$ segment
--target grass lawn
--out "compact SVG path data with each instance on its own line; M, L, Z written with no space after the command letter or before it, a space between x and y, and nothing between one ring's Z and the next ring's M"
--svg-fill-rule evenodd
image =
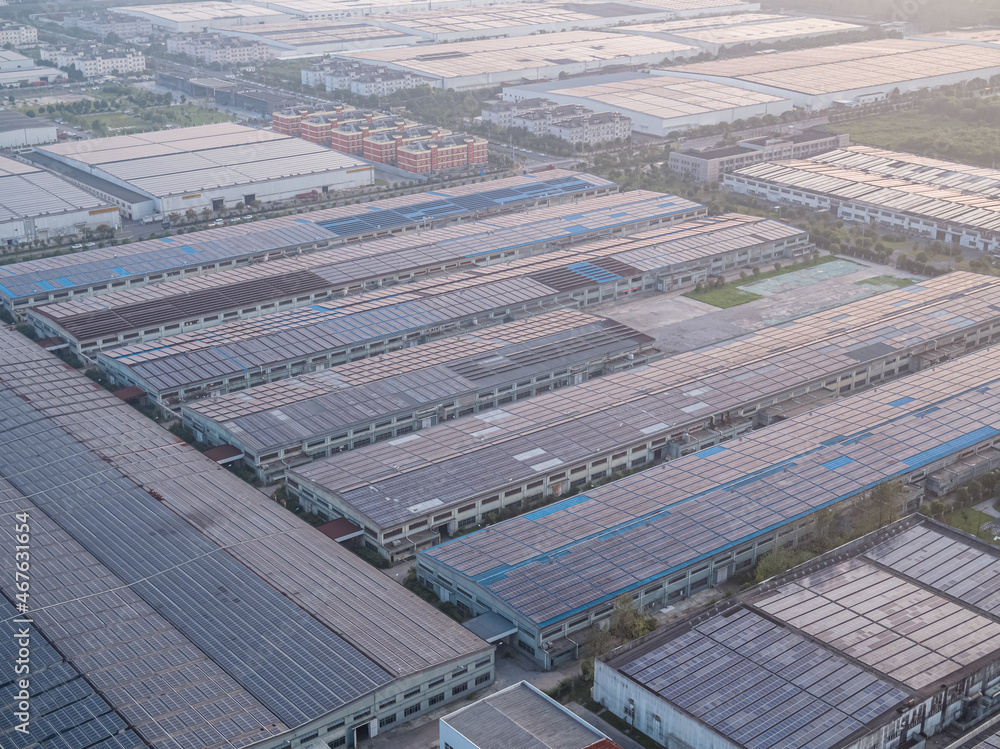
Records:
M66 121L86 129L93 129L94 120L101 122L109 135L125 134L132 132L144 132L154 129L153 125L133 116L117 112L99 114L93 113L80 115L70 114L64 114L63 117Z
M744 291L731 284L727 284L723 287L700 292L686 292L683 296L723 309L747 303L762 298L760 295Z
M996 155L1000 148L1000 129L968 123L960 119L944 115L910 111L892 113L837 123L826 129L849 133L853 142L916 153L943 159L954 160L985 167L995 167Z
M969 534L990 542L993 540L993 533L981 527L992 521L992 517L978 510L971 508L962 508L962 509L943 515L941 519L946 523Z
M809 260L794 264L784 265L779 269L762 272L757 275L728 282L721 288L710 289L700 292L693 291L687 292L683 296L723 309L751 302L761 298L761 295L741 290L739 286L824 264L830 262L843 259L833 255L828 255L819 258L815 261Z
M885 285L891 285L902 288L912 285L916 281L908 278L899 278L887 275L882 275L855 282L858 285L874 285L878 286Z
M231 115L209 108L191 104L184 104L155 109L155 111L164 113L168 120L172 120L182 126L193 126L232 121Z

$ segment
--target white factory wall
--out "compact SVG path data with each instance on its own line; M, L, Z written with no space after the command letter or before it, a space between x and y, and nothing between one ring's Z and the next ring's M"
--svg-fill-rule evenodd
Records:
M94 229L104 223L117 230L121 227L121 217L117 211L91 214L89 209L69 212L31 217L0 223L0 245L9 245L41 239L50 239L65 235L78 234L84 227Z
M688 746L698 749L740 749L737 745L729 741L695 720L676 710L666 701L644 689L598 659L595 659L593 697L617 716L660 743L672 747L679 741ZM634 710L634 717L625 714L626 705Z
M57 130L56 125L43 127L18 129L0 132L0 148L18 148L30 145L38 145L55 142L57 138Z
M245 185L232 186L190 193L183 195L162 196L156 199L157 211L166 214L173 212L183 213L189 208L199 211L203 208L212 206L213 199L223 199L227 208L233 207L238 203L242 203L245 195L252 194L263 203L292 199L297 195L315 190L320 193L325 185L331 191L350 189L373 185L373 169L360 166L334 172L296 176Z
M624 108L589 98L552 92L530 86L504 88L502 99L509 101L518 101L535 98L547 98L561 105L581 105L597 112L618 112L632 119L633 123L633 131L663 137L673 131L704 125L709 125L769 114L777 116L786 111L793 109L793 102L787 98L781 101L707 112L695 115L666 119L637 110Z

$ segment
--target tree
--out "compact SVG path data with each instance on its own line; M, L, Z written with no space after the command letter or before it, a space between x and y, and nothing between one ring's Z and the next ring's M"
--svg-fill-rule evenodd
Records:
M32 118L36 117L36 114L34 110L28 109L25 113L26 116Z
M188 222L192 222L197 219L197 215L196 211L192 208L188 208L185 212L185 217Z

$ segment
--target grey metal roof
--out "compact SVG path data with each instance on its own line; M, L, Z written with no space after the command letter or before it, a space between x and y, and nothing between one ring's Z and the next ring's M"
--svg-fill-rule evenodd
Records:
M477 213L513 209L520 205L555 196L570 196L597 188L607 188L614 183L582 173L553 170L540 175L528 175L385 199L369 205L348 205L309 213L309 218L288 216L242 225L210 229L188 235L143 241L111 248L97 249L69 255L26 261L0 267L0 296L9 301L55 290L81 288L93 284L130 278L134 281L146 274L234 259L339 238L346 241L387 228L404 227L414 228L438 218L470 216Z
M183 418L211 423L226 436L226 441L260 452L375 423L397 412L411 412L414 408L430 407L469 393L486 390L560 368L565 369L619 355L651 343L653 339L623 325L570 310L559 311L393 352L377 358L361 360L320 372L263 385L183 406Z
M673 461L422 552L419 561L430 568L446 568L542 627L558 621L753 539L892 478L912 473L948 456L1000 436L999 352L994 346L836 402L726 443Z
M4 196L0 202L0 222L19 221L28 218L42 218L53 215L110 208L110 204L59 178L34 166L27 165L0 155L0 195ZM0 282L5 274L0 271Z
M16 333L0 330L0 353L4 374L0 395L0 494L6 506L28 508L33 524L31 612L39 630L148 743L166 747L246 746L317 718L396 679L484 649L481 641L303 522ZM0 531L12 547L13 524Z
M792 391L812 380L848 370L896 351L904 355L999 319L1000 280L961 272L815 314L710 347L678 355L638 368L504 406L502 410L438 424L403 442L385 442L327 458L291 470L291 475L333 493L383 528L408 519L407 507L435 498L444 506L454 506L580 463L603 453L683 432L691 423L700 423L708 414L737 413L750 401Z
M522 681L440 719L446 724L463 736L479 749L584 749L607 737Z
M805 238L805 232L774 221L729 214L663 227L621 239L605 240L508 263L411 283L323 303L300 309L101 352L98 359L105 366L124 367L149 392L170 390L280 362L297 360L394 334L421 329L515 305L554 300L560 293L593 287L688 261L695 253L707 258L722 251L783 239ZM672 196L663 196L662 201L684 211L696 205ZM693 249L687 239L696 234L698 247Z
M55 128L55 124L44 118L32 117L28 117L18 112L6 109L0 109L0 132L5 132L24 129L34 129Z
M533 254L544 251L547 242L565 244L582 237L633 223L675 215L679 206L665 203L661 194L644 191L612 194L473 222L348 245L191 278L168 281L139 289L128 289L99 296L46 305L31 312L58 324L68 337L81 341L196 318L251 304L255 305L325 290L339 290L373 280L427 269L449 262L484 260L492 254L529 248Z

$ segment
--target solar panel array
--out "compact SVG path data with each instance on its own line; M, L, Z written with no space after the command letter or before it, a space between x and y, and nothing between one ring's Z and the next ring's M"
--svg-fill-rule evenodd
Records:
M1000 319L996 303L1000 282L961 272L801 318L701 350L672 356L646 366L504 406L500 412L451 421L426 429L406 440L380 443L294 469L293 475L331 492L383 527L406 521L406 508L434 496L445 506L462 504L576 465L591 458L659 437L679 434L713 414L736 413L749 404L802 387L806 383L858 367L894 352L904 355Z
M56 323L71 338L81 341L209 315L248 304L255 305L327 290L338 291L354 285L469 259L484 259L491 254L531 247L533 254L541 251L546 242L568 242L583 235L699 209L697 204L647 191L633 191L597 197L581 203L562 204L431 230L346 245L230 270L44 306L31 313Z
M785 581L778 590L754 598L755 607L914 690L944 683L950 675L1000 650L1000 624L917 584L857 559L850 559L793 581Z
M187 405L182 410L184 421L200 426L209 424L223 434L226 441L259 453L308 440L365 428L401 412L407 414L452 402L463 394L481 392L561 368L567 369L621 355L649 344L652 339L628 327L570 310L562 310L470 334L393 352L375 359L361 360L324 371L259 386Z
M318 304L304 308L100 352L99 366L127 368L129 377L152 394L246 372L259 367L340 350L391 335L433 327L474 315L483 315L523 304L551 301L561 293L584 289L688 261L694 252L690 241L693 234L702 257L710 257L719 252L719 245L753 247L779 238L805 240L806 232L774 221L730 214L660 228L626 238L601 241L508 263L411 283ZM681 200L665 196L664 203Z
M94 284L128 278L135 282L146 274L235 259L337 238L350 239L389 228L417 226L440 217L465 217L478 211L506 210L541 199L571 195L612 185L609 181L582 173L554 170L541 175L527 175L481 184L473 184L425 193L394 197L363 206L347 205L313 212L306 218L284 217L242 225L210 229L181 237L146 240L126 245L0 266L0 296L8 303L55 290L74 289Z
M740 607L700 623L618 668L621 672L740 746L755 749L793 749L799 747L829 749L864 728L869 722L906 701L910 695L887 680L866 671L856 663L747 608Z
M850 397L710 450L684 457L528 514L421 552L421 564L467 578L538 626L545 626L712 556L858 493L886 479L906 474L1000 435L1000 380L995 376L1000 350L986 349Z
M0 396L0 493L6 508L29 510L33 522L31 612L42 633L151 746L173 747L247 746L312 720L399 677L482 652L484 643L336 544L14 332L0 330L0 359L4 373ZM12 526L3 527L10 547Z
M6 718L0 728L0 740L6 746L23 746L28 743L41 749L84 747L95 749L134 749L148 746L86 681L81 675L57 650L47 643L34 625L26 625L14 620L24 620L6 599L0 598L0 617L5 623L0 652L11 673L20 658L18 637L25 628L29 631L30 673L19 674L31 683L29 737L17 731L19 706L17 677L5 683L0 700Z

